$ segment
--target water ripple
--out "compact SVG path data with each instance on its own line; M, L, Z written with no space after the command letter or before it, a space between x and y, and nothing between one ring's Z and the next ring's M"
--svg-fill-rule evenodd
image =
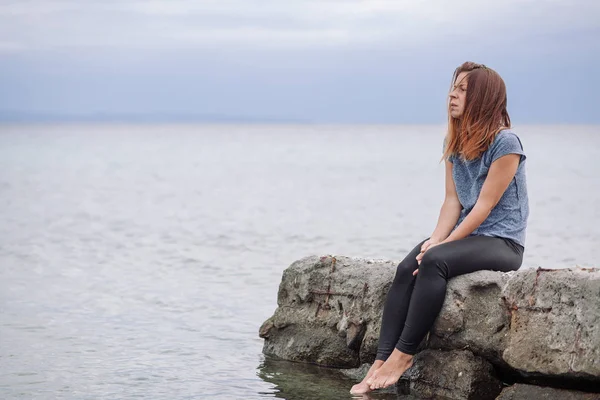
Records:
M431 231L437 219L444 173L438 163L442 131L441 127L419 127L415 136L411 127L385 127L71 126L41 126L0 127L0 338L0 395L5 398L125 399L142 398L245 398L347 398L351 381L322 369L265 360L261 353L263 343L256 331L275 309L277 292L283 269L303 256L331 254L398 260ZM600 155L599 127L574 128L568 137L546 128L522 127L522 138L528 149L528 175L532 208L524 267L543 266L549 268L598 265L600 228L589 212L598 213L600 202L596 175L591 173ZM558 153L579 160L569 171L546 156Z

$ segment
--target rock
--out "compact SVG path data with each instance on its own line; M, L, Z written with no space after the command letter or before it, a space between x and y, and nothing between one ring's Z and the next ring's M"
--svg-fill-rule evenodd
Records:
M346 367L357 367L363 361L373 360L375 355L379 329L377 321L381 320L384 297L381 293L387 293L395 271L394 262L357 259L345 257L318 257L314 256L298 260L285 270L278 294L278 307L273 316L262 325L259 335L265 339L263 354L294 361L303 361L325 366Z
M498 272L482 271L458 277L450 281L443 308L432 330L429 346L447 348L468 348L497 365L514 369L524 377L553 376L564 378L584 378L596 381L600 380L600 271L596 269L575 269L547 270L539 268L503 274Z
M305 327L297 324L287 325L284 329L277 330L275 335L266 340L263 350L264 354L273 356L290 361L307 362L323 366L342 368L354 367L359 365L357 353L351 349L347 347L345 339L334 334L332 334L332 330L326 327Z
M371 364L365 363L356 368L341 369L340 372L347 377L352 379L358 382L362 381L368 372L371 366Z
M573 378L600 379L600 270L578 268L560 270L530 269L511 276L503 292L507 307L511 313L511 328L503 358L511 367L520 371L526 375L552 375Z
M502 290L511 275L490 271L479 271L452 279L447 288L447 292L443 307L432 330L429 339L429 346L450 349L460 349L467 348L475 353L488 359L496 364L503 364L502 355L507 345L510 328L510 314L502 297Z
M564 390L523 384L516 384L503 390L496 400L521 400L525 399L546 400L596 400L600 399L600 395L596 393L587 393L579 391Z
M427 349L417 354L413 361L413 366L403 374L398 384L398 389L401 394L409 394L424 398L438 397L461 400L494 400L502 389L502 383L494 377L494 373L492 365L481 357L474 356L470 351L455 350L451 351L442 351Z
M588 386L600 384L600 270L579 268L558 270L546 270L539 268L506 273L481 271L450 279L443 308L426 340L421 344L420 349L467 350L495 365L500 371L521 381L561 386L566 379L573 388L580 382ZM307 362L330 367L352 368L375 360L383 305L398 263L384 260L369 260L339 256L311 256L297 261L284 271L278 294L278 309L260 328L260 336L265 339L264 354L290 360Z

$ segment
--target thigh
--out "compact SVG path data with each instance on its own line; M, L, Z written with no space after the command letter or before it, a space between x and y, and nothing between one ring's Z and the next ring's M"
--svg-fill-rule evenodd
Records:
M481 270L489 270L506 272L516 270L520 267L522 260L522 254L518 253L501 238L481 236L470 236L460 240L438 245L425 253L421 266L438 263L448 270L445 271L448 279L460 275Z

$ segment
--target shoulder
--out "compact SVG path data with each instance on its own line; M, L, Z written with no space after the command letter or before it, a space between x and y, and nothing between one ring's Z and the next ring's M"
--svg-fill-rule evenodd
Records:
M521 140L519 136L513 130L509 129L504 129L499 132L494 139L489 148L489 150L494 150L498 148L502 148L506 147L513 148L523 148Z
M504 129L497 134L487 151L487 156L489 157L488 162L492 162L506 154L517 154L521 155L523 160L525 155L523 146L520 138L512 129Z
M499 132L498 133L495 138L493 144L498 143L502 143L513 142L519 143L521 142L519 137L516 132L515 132L511 129L504 129Z

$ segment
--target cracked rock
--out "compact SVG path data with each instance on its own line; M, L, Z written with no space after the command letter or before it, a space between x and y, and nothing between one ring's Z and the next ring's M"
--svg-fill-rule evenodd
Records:
M552 385L553 380L560 386L561 379L593 385L600 384L600 270L580 268L549 270L538 268L506 273L481 271L456 277L449 281L444 305L429 335L421 344L420 349L467 350L491 363L499 370L524 382L543 382ZM265 339L263 352L270 356L333 367L350 368L373 362L376 352L383 306L388 289L391 285L398 262L385 260L369 260L339 256L312 256L298 260L284 271L278 294L278 309L260 328L260 336Z

